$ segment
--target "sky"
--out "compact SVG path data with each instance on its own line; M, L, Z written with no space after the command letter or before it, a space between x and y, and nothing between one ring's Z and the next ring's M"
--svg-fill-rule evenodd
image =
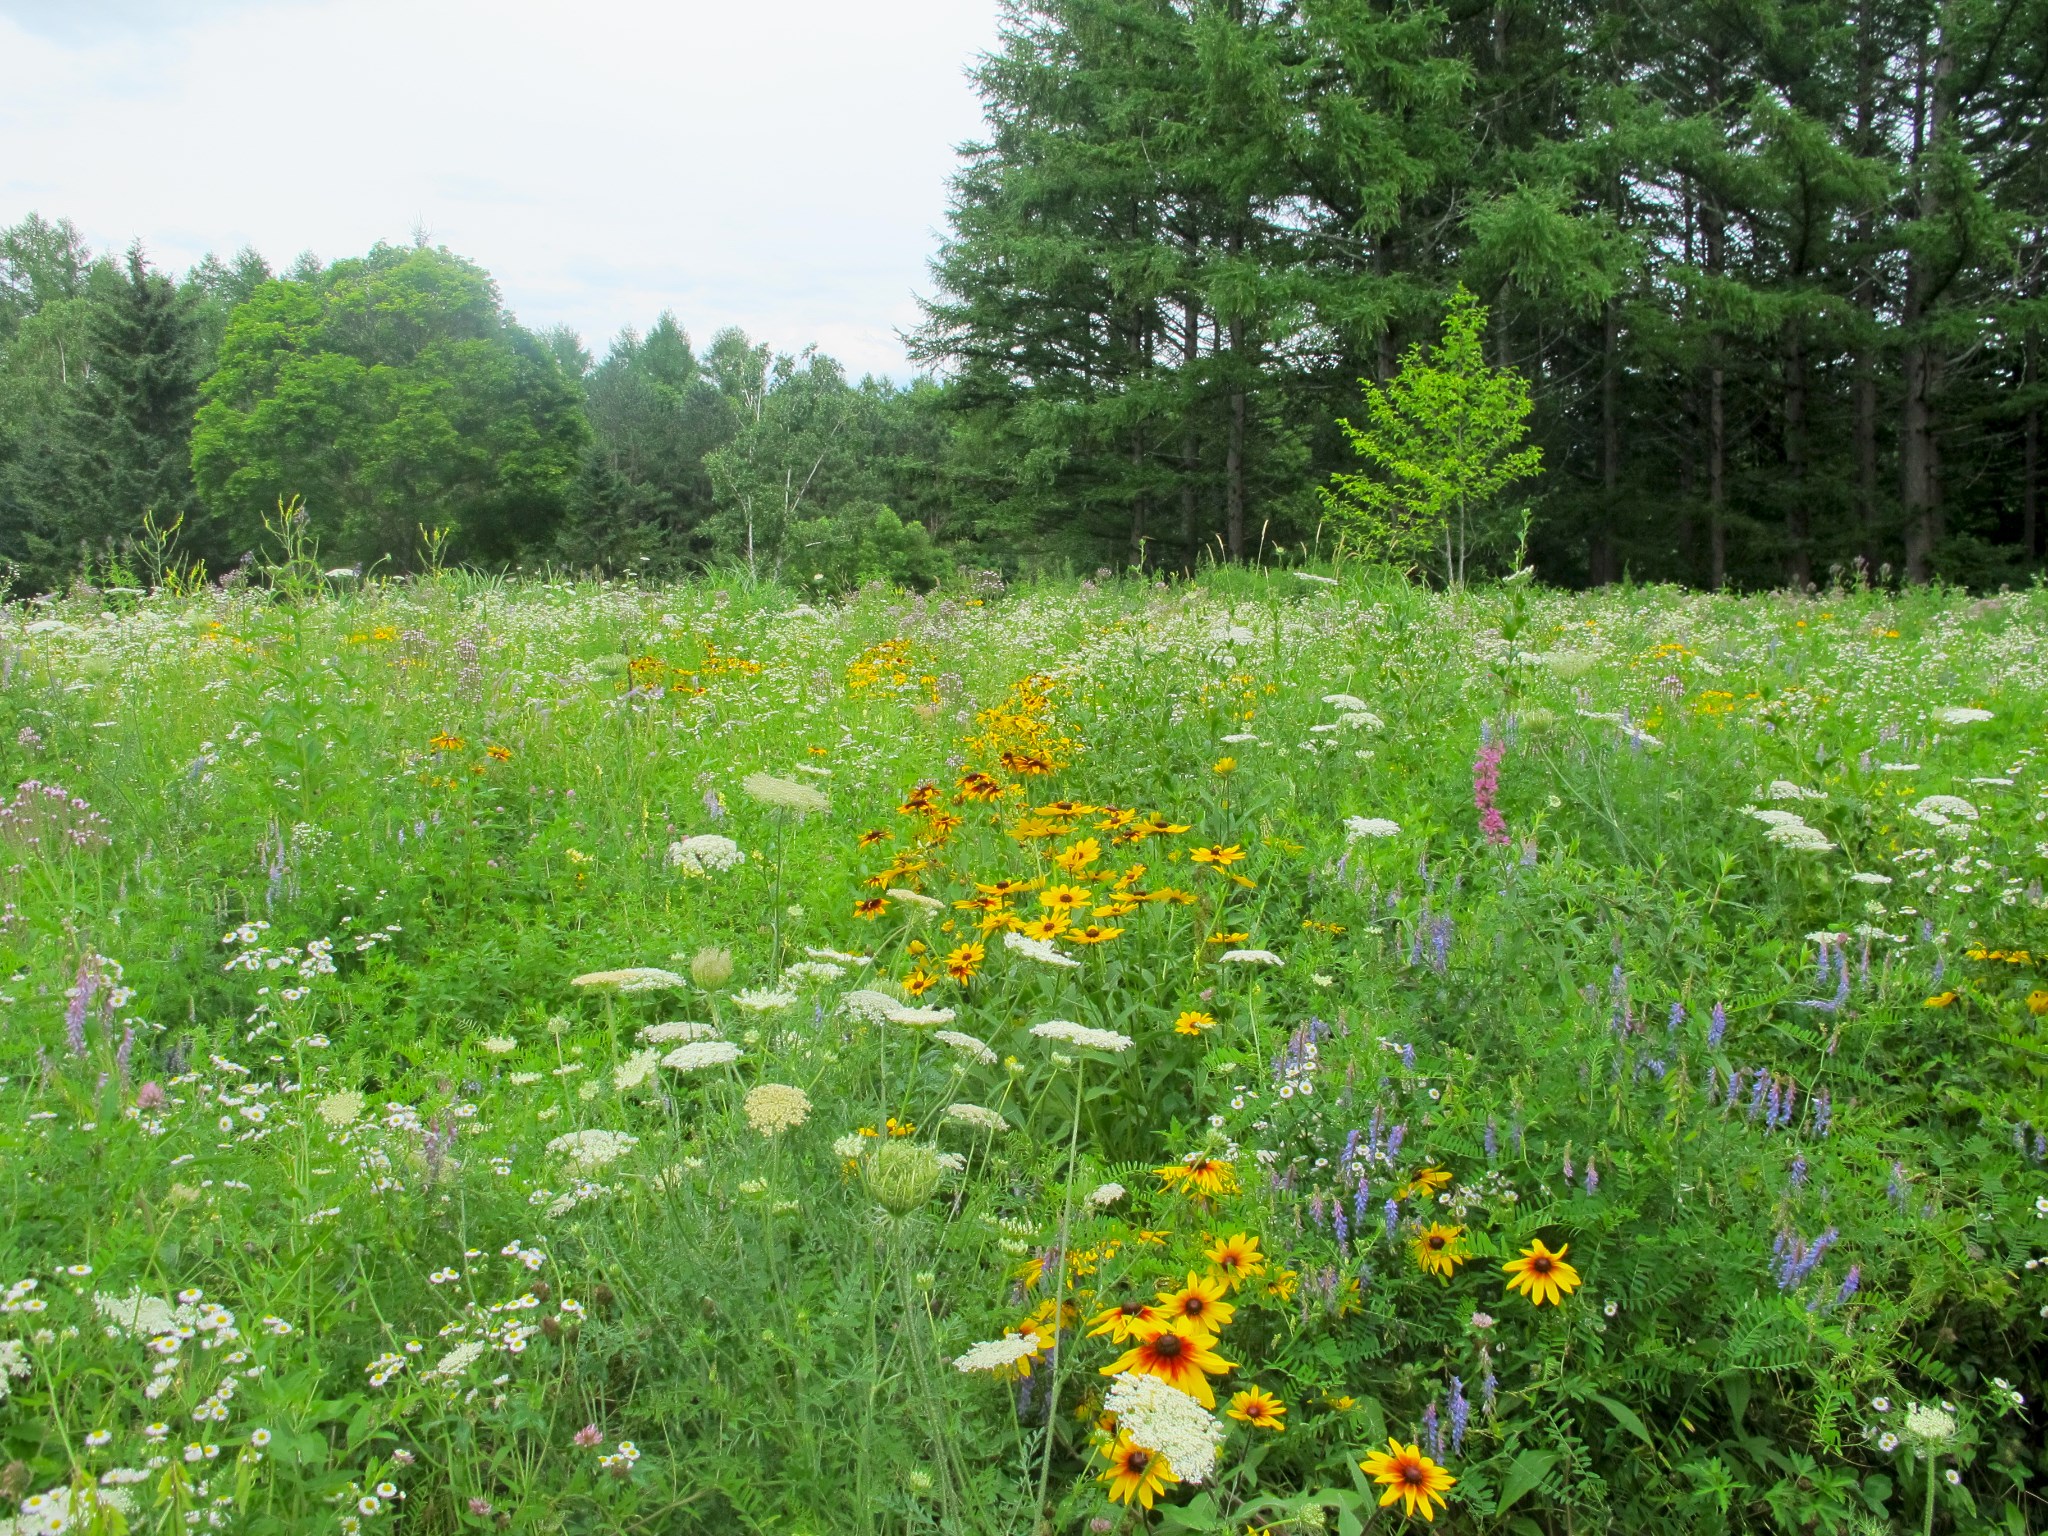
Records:
M489 268L522 324L573 326L596 353L619 331L672 310L697 342L732 323L786 351L815 342L857 374L911 375L898 332L913 325L943 225L955 147L979 133L979 110L965 70L996 38L995 0L104 0L0 0L0 225L34 212L73 220L97 251L141 240L153 262L173 270L250 245L280 268L306 250L330 260L421 235Z

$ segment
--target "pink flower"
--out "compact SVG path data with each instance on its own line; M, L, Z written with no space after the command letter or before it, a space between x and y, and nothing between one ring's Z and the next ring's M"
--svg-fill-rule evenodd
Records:
M136 1094L136 1107L144 1111L162 1107L166 1101L166 1095L160 1085L153 1079L141 1085Z
M588 1424L576 1433L572 1443L579 1448L592 1448L602 1443L603 1435L596 1425Z
M1489 844L1505 845L1510 842L1506 822L1494 802L1499 788L1499 766L1505 751L1505 743L1490 741L1482 745L1473 763L1473 802L1480 815L1480 828Z
M492 1511L492 1506L487 1499L480 1497L473 1497L468 1500L469 1513L479 1516L488 1516Z

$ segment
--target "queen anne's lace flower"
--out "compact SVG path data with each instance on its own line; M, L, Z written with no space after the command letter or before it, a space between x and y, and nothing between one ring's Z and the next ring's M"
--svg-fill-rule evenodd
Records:
M1109 1181L1092 1190L1086 1198L1086 1203L1099 1208L1106 1208L1123 1199L1126 1193L1125 1187L1119 1183Z
M811 1100L801 1089L786 1084L764 1083L750 1090L743 1100L743 1110L750 1125L763 1136L772 1137L783 1131L800 1127L810 1117Z
M980 1105L963 1102L957 1102L948 1106L944 1113L947 1120L980 1131L999 1134L1007 1132L1010 1127L1005 1117L998 1112Z
M995 1064L998 1059L997 1053L983 1041L973 1035L962 1032L949 1030L938 1030L932 1037L935 1041L948 1047L964 1058L985 1066Z
M755 772L742 780L741 788L750 798L769 807L790 812L798 817L825 811L829 805L827 797L814 788L762 772Z
M671 1070L686 1072L708 1067L727 1065L737 1061L742 1053L738 1046L724 1040L703 1040L681 1045L667 1054L660 1065Z
M952 1362L957 1370L964 1372L999 1370L1035 1355L1044 1347L1044 1339L1011 1334L999 1339L975 1343Z
M628 1133L602 1129L585 1129L557 1136L547 1143L548 1152L563 1156L581 1168L597 1168L618 1160L638 1144L638 1138Z
M661 1052L650 1047L634 1052L614 1068L613 1075L614 1087L621 1092L628 1092L643 1085L654 1075L660 1064Z
M1038 962L1060 968L1079 968L1079 961L1062 953L1049 941L1032 938L1010 930L1004 934L1004 945L1006 949Z
M1064 1042L1078 1047L1120 1053L1135 1044L1132 1038L1116 1032L1092 1028L1064 1020L1052 1020L1033 1026L1030 1033L1039 1038Z
M1282 958L1270 951L1259 949L1232 949L1219 956L1219 963L1257 965L1277 967L1284 965Z
M666 860L670 867L681 869L685 874L696 876L727 871L745 862L745 855L733 839L717 834L699 834L670 843Z
M1973 707L1947 706L1930 710L1930 717L1940 723L1948 725L1961 725L1987 722L1995 718L1994 713L1988 710Z
M773 1012L792 1007L798 1000L796 994L782 990L749 988L733 994L731 1001L736 1006L752 1012Z
M681 976L664 969L649 966L587 973L574 978L571 984L582 988L615 989L621 994L681 987L686 984Z
M1165 1459L1182 1482L1201 1483L1213 1474L1217 1449L1226 1437L1219 1421L1194 1398L1157 1377L1128 1372L1114 1379L1103 1407L1116 1417L1118 1428L1139 1445Z
M714 1038L718 1033L717 1027L706 1023L686 1021L674 1021L645 1026L638 1033L638 1037L644 1044L655 1045Z
M1359 816L1352 816L1345 819L1348 842L1368 838L1385 838L1398 835L1401 829L1398 823L1390 819Z

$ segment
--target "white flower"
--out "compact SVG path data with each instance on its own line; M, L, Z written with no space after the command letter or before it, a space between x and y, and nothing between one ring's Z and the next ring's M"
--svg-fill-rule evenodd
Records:
M1937 794L1924 797L1908 810L1908 814L1932 826L1945 827L1953 820L1975 822L1979 816L1978 810L1970 801L1954 796Z
M515 1072L509 1075L508 1080L513 1086L529 1086L541 1081L544 1074L536 1071L526 1071L524 1072Z
M2041 1196L2036 1199L2035 1205L2037 1217L2048 1219L2048 1196Z
M643 1085L653 1076L660 1064L661 1052L652 1048L644 1048L632 1054L614 1068L613 1081L617 1091L628 1092Z
M1347 842L1367 838L1385 838L1398 835L1401 829L1398 823L1389 819L1360 816L1346 817Z
M863 988L851 991L843 995L840 1001L841 1010L870 1023L887 1021L891 1013L902 1006L898 999L877 990Z
M482 1340L471 1340L460 1344L445 1354L424 1376L430 1378L452 1378L461 1374L486 1353L489 1346Z
M1297 579L1313 584L1335 586L1339 584L1336 579L1316 573L1298 570L1294 573Z
M628 1133L601 1129L587 1129L559 1135L546 1144L548 1152L564 1156L578 1166L587 1169L601 1167L619 1159L638 1144L638 1138Z
M1105 1208L1123 1199L1126 1193L1124 1186L1115 1182L1108 1182L1099 1186L1089 1193L1085 1200L1087 1204L1100 1208Z
M1368 710L1358 710L1344 713L1339 718L1339 723L1350 728L1377 731L1384 729L1384 722L1380 717Z
M771 1138L782 1131L799 1127L808 1119L812 1106L808 1095L793 1086L775 1083L763 1083L750 1090L743 1101L743 1110L750 1125L763 1136Z
M1219 956L1219 963L1278 967L1284 964L1282 958L1272 952L1261 949L1232 949Z
M353 1123L362 1113L365 1107L363 1095L354 1090L342 1090L325 1096L315 1108L320 1118L336 1129L341 1129Z
M1052 1020L1032 1026L1030 1034L1043 1039L1062 1041L1078 1047L1120 1053L1135 1044L1132 1038L1112 1031L1096 1029L1065 1020Z
M1045 1343L1044 1339L1007 1334L1003 1338L974 1344L951 1363L962 1373L977 1371L996 1371L1037 1354Z
M1226 735L1220 738L1221 742L1232 745L1258 742L1259 738L1254 733L1246 732L1239 732Z
M798 1000L794 993L778 990L749 988L741 990L732 996L731 1001L736 1006L749 1011L764 1013L778 1011L793 1006Z
M1803 818L1793 812L1745 806L1743 812L1765 825L1767 840L1792 852L1827 852L1835 846L1822 832L1806 823Z
M1226 1436L1218 1420L1195 1399L1155 1376L1126 1373L1114 1379L1103 1406L1116 1417L1118 1428L1141 1446L1164 1458L1178 1477L1187 1483L1200 1483L1213 1474L1217 1448Z
M687 984L682 977L667 970L649 966L587 973L572 979L572 985L588 988L614 988L623 994L667 988L679 988Z
M934 1040L948 1047L967 1059L984 1066L995 1064L998 1059L997 1053L983 1041L973 1035L951 1030L939 1030L933 1036Z
M836 1139L833 1143L834 1155L842 1159L857 1159L864 1153L871 1138L861 1136L857 1133L851 1133Z
M996 1111L977 1104L959 1102L948 1105L944 1112L945 1118L950 1121L980 1131L998 1134L1007 1132L1010 1127L1005 1117Z
M805 953L813 959L860 967L867 967L873 964L871 957L845 953L829 948L807 947Z
M1766 798L1777 801L1792 800L1825 800L1828 796L1823 792L1806 789L1792 781L1782 779L1772 780L1765 792Z
M727 871L743 863L746 856L733 839L717 834L697 834L669 844L667 856L668 865L695 876Z
M956 1011L950 1008L930 1008L898 1004L892 1006L885 1016L889 1022L908 1027L919 1028L951 1023L956 1019Z
M489 1054L498 1055L510 1054L517 1049L517 1040L511 1037L494 1035L486 1037L480 1042L482 1049Z
M1321 702L1339 710L1351 712L1359 712L1368 709L1365 701L1354 696L1340 692L1323 695Z
M1855 883L1873 886L1887 886L1893 883L1892 877L1880 873L1866 872L1854 872L1848 878Z
M706 1067L728 1065L738 1060L742 1053L738 1046L722 1040L702 1040L678 1046L662 1059L662 1066L675 1071L686 1072Z
M1908 1406L1903 1427L1907 1436L1928 1445L1943 1444L1953 1439L1956 1431L1956 1419L1952 1413L1936 1407L1914 1403Z
M846 974L845 966L827 961L802 961L786 966L783 972L785 979L794 979L800 982L826 983L840 979Z
M1976 707L1946 706L1930 711L1931 718L1940 723L1948 725L1961 725L1987 722L1995 718L1993 712Z
M33 1369L24 1345L17 1339L0 1340L0 1402L4 1402L10 1394L13 1380L24 1379L31 1375Z
M142 1293L139 1289L124 1297L117 1297L104 1293L94 1293L93 1306L110 1323L139 1341L171 1335L179 1325L178 1313L168 1301Z
M962 1174L966 1171L967 1163L965 1156L958 1153L941 1151L933 1154L934 1159L941 1169L954 1174Z
M927 911L940 911L945 909L945 902L906 888L890 887L886 889L886 896Z
M653 1045L714 1038L718 1035L717 1027L710 1024L686 1021L674 1021L645 1026L638 1033L637 1038L646 1044Z
M1004 946L1008 950L1044 964L1062 968L1079 968L1079 961L1060 952L1050 941L1031 938L1013 931L1006 931L1004 935Z
M827 797L814 788L762 772L756 772L743 779L740 787L749 797L769 807L790 812L799 818L809 814L825 811L829 805Z

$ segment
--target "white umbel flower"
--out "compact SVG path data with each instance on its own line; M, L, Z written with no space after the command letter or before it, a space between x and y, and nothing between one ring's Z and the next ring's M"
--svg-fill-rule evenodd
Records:
M1132 1038L1116 1032L1092 1028L1071 1021L1053 1020L1034 1025L1029 1032L1039 1038L1067 1043L1081 1048L1100 1050L1111 1053L1122 1053L1135 1043Z
M628 1133L602 1129L586 1129L557 1136L547 1143L547 1151L565 1158L580 1168L594 1169L618 1160L638 1144L638 1138Z
M1050 941L1037 939L1012 931L1006 931L1004 935L1004 948L1040 963L1060 968L1079 968L1079 961L1060 952Z
M1369 838L1386 838L1398 835L1402 829L1398 823L1390 819L1360 816L1346 817L1345 824L1348 842Z
M1127 1372L1113 1381L1103 1406L1116 1417L1118 1428L1137 1444L1165 1459L1182 1482L1199 1483L1213 1475L1217 1449L1226 1436L1218 1420L1195 1399L1156 1377Z
M680 869L687 875L697 876L728 871L744 863L745 855L733 839L718 834L698 834L670 843L666 861L670 867Z
M1106 1208L1122 1200L1126 1193L1125 1187L1119 1183L1107 1182L1092 1190L1086 1198L1086 1204L1099 1208Z
M851 991L841 996L840 1005L843 1012L871 1023L886 1021L892 1012L901 1006L899 1000L881 991L863 988Z
M663 1058L661 1066L679 1072L687 1072L709 1067L728 1065L738 1060L742 1054L738 1046L724 1040L704 1040L680 1045Z
M1345 693L1331 693L1322 696L1322 703L1340 710L1354 712L1366 710L1367 706L1364 700Z
M768 989L743 989L732 996L731 1000L734 1005L747 1011L763 1013L779 1011L793 1006L798 1000L796 994L787 991Z
M1278 967L1284 964L1282 958L1271 951L1260 949L1232 949L1219 956L1219 963Z
M944 1112L945 1118L950 1122L962 1125L974 1130L995 1134L1005 1133L1011 1128L1005 1117L996 1111L977 1104L958 1102L949 1105Z
M809 1117L812 1108L810 1098L800 1089L786 1084L764 1083L750 1090L743 1100L743 1110L750 1125L763 1136L771 1138L783 1131L800 1127Z
M646 1044L656 1045L715 1038L718 1034L718 1028L711 1024L689 1021L671 1021L645 1026L638 1033L638 1039Z
M762 772L756 772L742 779L741 790L757 802L775 809L787 811L800 818L806 815L825 811L829 805L828 797L812 787Z
M932 1037L935 1041L948 1047L964 1058L980 1065L994 1065L998 1059L997 1053L983 1041L973 1035L962 1032L949 1030L938 1030Z
M1970 802L1958 796L1936 794L1923 797L1907 813L1935 828L1945 827L1956 821L1975 822L1979 817L1979 810Z
M681 987L686 984L681 976L665 969L650 967L637 967L588 973L573 978L571 984L581 988L614 989L622 993L631 993Z
M999 1370L1037 1354L1045 1343L1041 1339L1009 1334L1000 1339L975 1343L952 1362L956 1369L964 1373Z
M633 1053L614 1067L613 1080L615 1089L620 1092L629 1092L642 1086L654 1076L660 1064L661 1054L659 1050L649 1047Z
M1804 788L1795 782L1783 779L1772 780L1765 792L1765 797L1773 801L1804 800L1820 801L1828 798L1824 792Z
M1995 718L1994 713L1988 710L1973 707L1947 706L1930 711L1930 717L1939 723L1947 725L1962 725L1987 722Z

